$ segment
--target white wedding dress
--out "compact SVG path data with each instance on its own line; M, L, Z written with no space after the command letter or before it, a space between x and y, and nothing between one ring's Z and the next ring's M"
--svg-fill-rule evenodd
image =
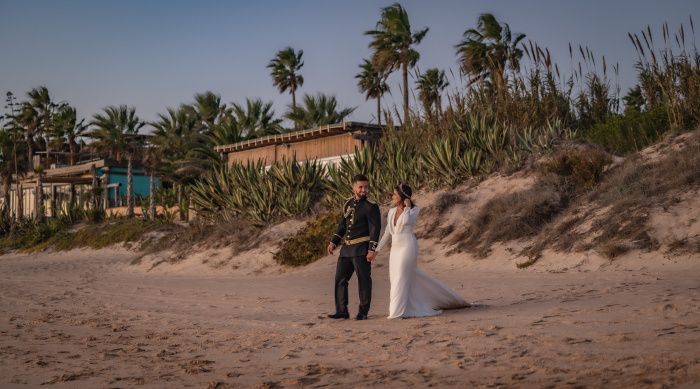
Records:
M377 247L378 252L391 241L389 272L390 276L390 298L389 319L397 318L434 316L442 313L441 309L449 309L466 307L470 305L452 289L427 274L417 267L418 245L413 228L420 210L418 207L406 208L394 224L397 207L389 210L385 231Z

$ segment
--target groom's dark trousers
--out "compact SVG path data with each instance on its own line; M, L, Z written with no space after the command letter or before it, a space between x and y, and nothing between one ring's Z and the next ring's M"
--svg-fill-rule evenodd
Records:
M346 201L343 210L343 214L336 233L330 241L337 246L342 244L336 270L335 281L335 297L336 313L348 313L348 283L353 273L357 273L360 302L358 314L367 315L370 309L372 284L371 275L371 264L367 259L368 252L375 250L378 243L381 227L381 217L378 205L369 201L364 197L358 199L354 197Z
M339 257L337 264L335 280L335 300L337 313L348 313L348 283L354 272L357 273L359 296L360 301L358 313L366 315L368 314L371 302L372 285L371 274L371 263L366 260L366 253L364 256L346 257Z

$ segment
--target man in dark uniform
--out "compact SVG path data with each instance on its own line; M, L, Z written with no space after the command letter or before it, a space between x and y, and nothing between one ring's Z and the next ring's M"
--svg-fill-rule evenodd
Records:
M359 310L355 320L366 320L370 306L372 285L371 276L371 263L376 256L375 251L380 237L381 217L378 205L369 201L367 197L369 186L368 179L363 175L356 175L353 179L353 192L354 196L346 201L343 208L343 214L336 233L333 237L328 247L328 253L332 255L334 250L338 245L343 244L338 259L335 278L335 297L336 313L327 316L334 319L349 319L348 307L348 283L353 273L356 272L358 281L360 302Z

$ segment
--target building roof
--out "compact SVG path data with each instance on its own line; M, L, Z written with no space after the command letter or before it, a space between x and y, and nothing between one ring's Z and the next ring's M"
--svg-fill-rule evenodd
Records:
M214 150L223 154L266 146L285 143L291 143L330 136L346 133L354 133L361 132L373 139L379 136L385 127L380 125L356 122L343 122L341 123L333 124L322 126L312 129L303 130L267 136L248 140L226 145L215 146Z

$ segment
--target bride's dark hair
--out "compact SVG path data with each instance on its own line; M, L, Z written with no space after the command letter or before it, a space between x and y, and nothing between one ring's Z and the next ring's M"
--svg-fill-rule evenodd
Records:
M411 201L412 206L415 206L415 203L411 197L413 193L411 187L405 183L401 183L395 187L395 191L400 195L401 201L408 199Z

